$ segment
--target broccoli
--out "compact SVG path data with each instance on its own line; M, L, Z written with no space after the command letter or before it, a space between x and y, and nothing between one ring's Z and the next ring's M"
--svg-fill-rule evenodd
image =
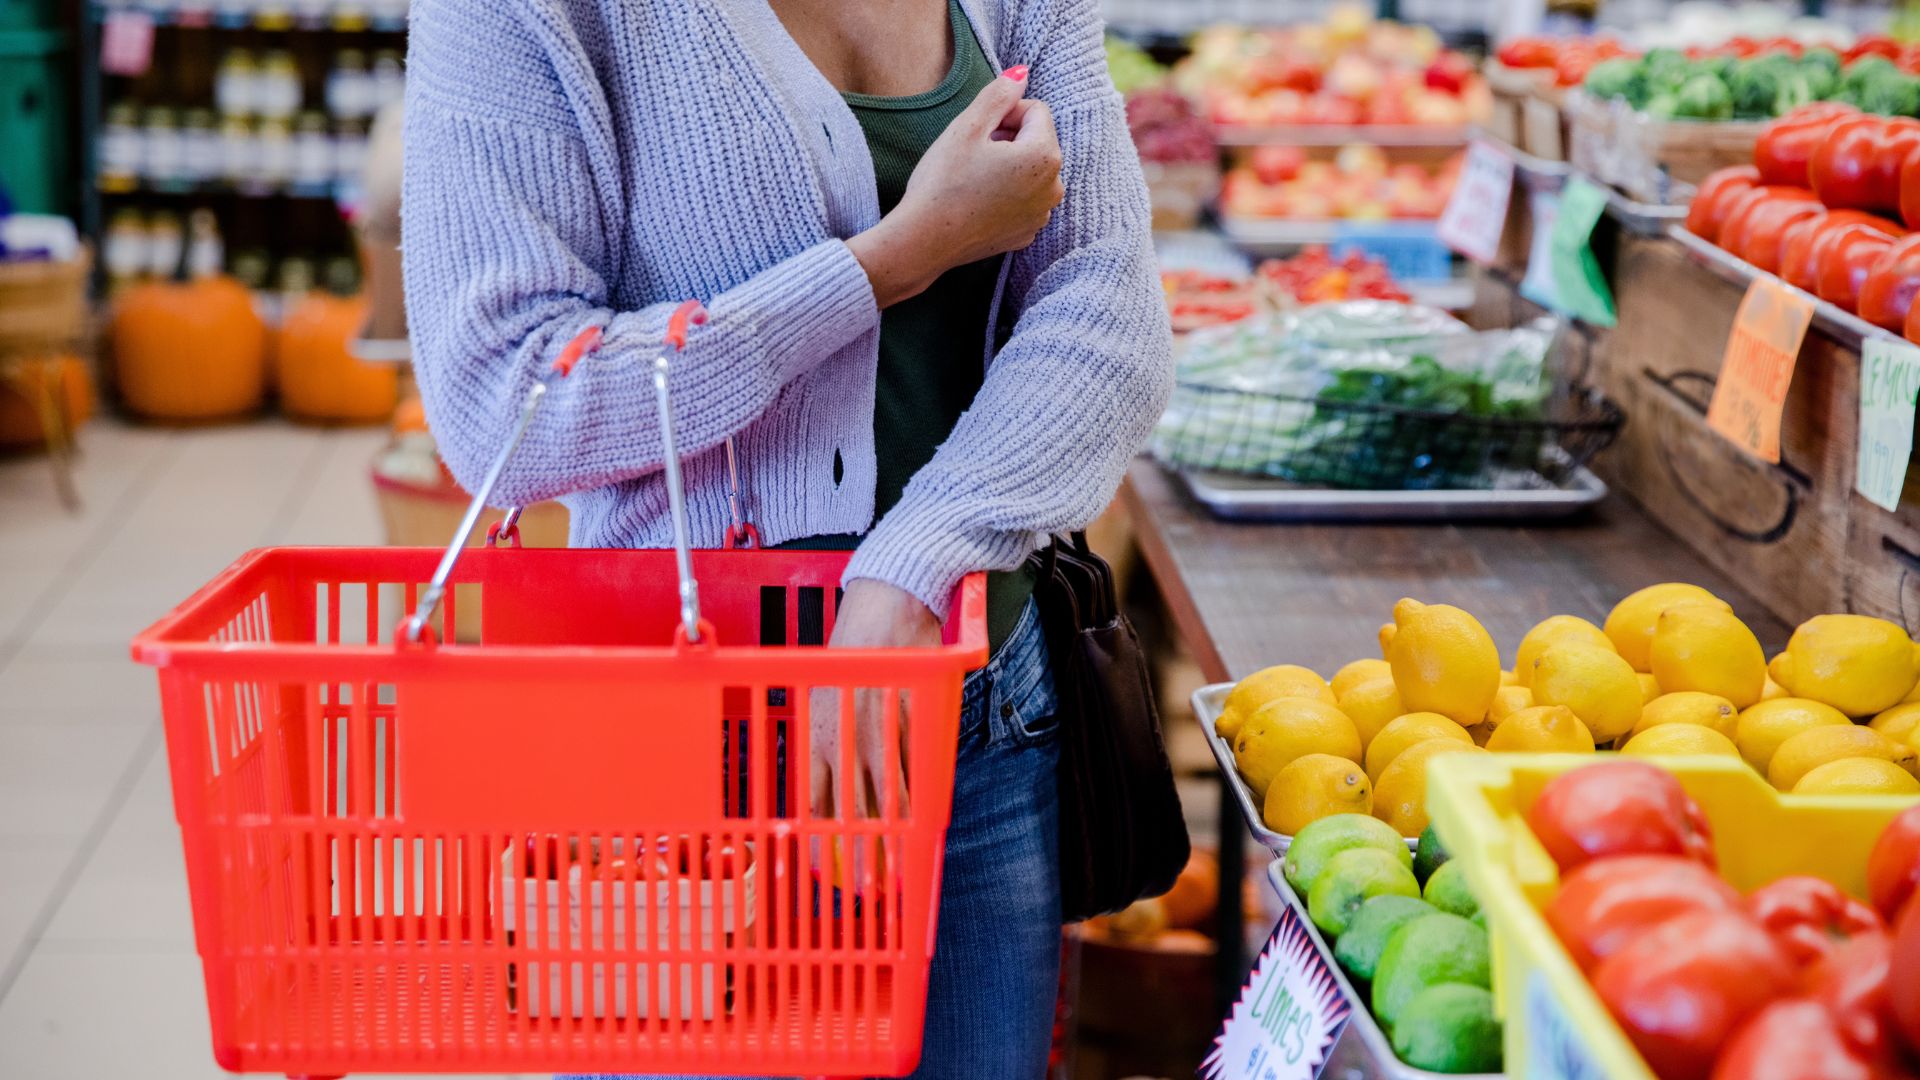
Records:
M1776 102L1781 98L1783 74L1787 69L1768 58L1740 60L1733 67L1726 81L1726 87L1730 93L1732 115L1744 119L1769 119L1776 114Z
M1701 73L1714 75L1725 82L1738 58L1731 55L1719 54L1703 57L1693 62L1693 71L1697 74Z
M1873 54L1867 54L1845 66L1840 76L1836 98L1858 105L1860 96L1866 85L1887 76L1900 74L1897 65L1887 58Z
M1857 105L1865 112L1891 116L1920 116L1920 79L1894 72L1886 74L1865 83L1858 91Z
M1583 85L1587 93L1600 100L1623 98L1636 108L1645 102L1645 88L1640 62L1631 59L1617 58L1596 63L1589 71Z
M1814 87L1815 68L1813 72L1801 68L1786 73L1778 80L1778 90L1769 116L1783 115L1800 106L1819 99L1824 95Z
M1675 97L1674 116L1691 119L1708 120L1725 120L1733 116L1733 98L1727 86L1713 75L1701 74L1689 78L1681 87Z
M1816 46L1805 51L1800 58L1802 68L1821 68L1832 78L1837 80L1842 67L1841 55L1830 47Z
M1671 119L1677 115L1678 105L1678 95L1671 91L1663 91L1649 97L1642 111L1657 119Z
M1811 100L1824 100L1832 96L1839 86L1839 78L1837 71L1819 62L1802 62L1792 73L1793 77L1806 82Z

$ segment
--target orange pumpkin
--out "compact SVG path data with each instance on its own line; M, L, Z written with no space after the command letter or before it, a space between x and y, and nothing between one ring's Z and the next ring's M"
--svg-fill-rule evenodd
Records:
M274 365L282 406L288 414L302 419L332 423L377 423L392 417L398 397L398 370L395 365L364 363L352 355L349 347L364 324L368 306L362 297L341 297L316 291L301 301L285 318L275 351Z
M56 403L63 410L68 433L76 432L92 415L94 400L92 377L86 364L75 356L62 356L47 362L26 364L20 368L19 378L0 381L0 447L21 448L42 445L45 436L36 400L45 382L57 380Z
M153 419L189 421L232 417L257 410L263 401L268 333L245 286L230 277L214 276L181 283L145 283L129 287L116 302L110 334L120 395L130 411Z
M396 436L429 431L422 399L415 394L402 399L394 411L390 425L392 434Z

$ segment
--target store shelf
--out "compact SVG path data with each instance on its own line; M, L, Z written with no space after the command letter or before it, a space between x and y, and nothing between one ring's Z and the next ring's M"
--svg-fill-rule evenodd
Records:
M1858 353L1866 339L1877 338L1899 341L1900 336L1863 320L1831 303L1782 282L1782 286L1805 296L1814 303L1813 325L1850 352ZM1678 225L1672 225L1666 234L1684 248L1692 262L1706 268L1723 280L1744 287L1758 277L1773 276L1695 235Z
M1216 124L1214 130L1216 139L1223 147L1250 147L1280 145L1307 147L1335 147L1358 143L1394 148L1445 148L1464 147L1469 140L1468 126L1373 125L1290 125L1264 126Z
M235 185L223 182L205 183L188 182L160 184L137 182L132 185L104 182L97 184L97 191L104 197L168 196L173 197L216 198L220 197L265 199L278 198L313 200L339 200L349 194L349 185L334 183L310 185Z
M1571 176L1582 176L1608 193L1607 216L1628 231L1641 235L1664 235L1669 228L1684 220L1687 204L1659 204L1637 201L1581 172L1567 162L1547 160L1524 152L1502 141L1499 148L1515 162L1516 173L1528 190L1558 190Z
M145 16L157 27L176 27L184 29L249 30L268 32L329 32L352 33L369 32L403 34L408 26L404 18L376 18L362 13L339 12L323 18L301 17L289 14L263 11L240 13L225 13L206 10L192 11L138 9L138 13ZM104 23L111 16L131 9L94 4L89 8L94 21Z

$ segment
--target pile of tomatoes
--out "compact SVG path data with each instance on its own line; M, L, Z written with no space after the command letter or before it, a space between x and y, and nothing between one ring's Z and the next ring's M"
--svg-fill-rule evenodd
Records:
M1545 910L1546 919L1655 1074L1669 1080L1912 1080L1920 1070L1920 901L1910 900L1920 879L1920 806L1895 819L1878 840L1868 866L1870 905L1815 876L1783 877L1743 897L1718 875L1707 817L1670 774L1644 762L1620 761L1573 770L1548 783L1528 813L1528 824L1561 869L1561 887Z
M1361 299L1407 302L1411 297L1395 281L1385 263L1356 249L1351 249L1337 259L1325 245L1310 245L1291 258L1266 260L1257 270L1259 279L1279 292L1283 298L1302 304L1322 303Z
M1496 50L1495 59L1506 68L1551 71L1556 86L1565 88L1579 85L1593 66L1604 60L1638 55L1613 37L1561 39L1538 36L1525 36L1509 39ZM1788 37L1759 38L1736 36L1718 45L1689 47L1684 52L1690 60L1710 56L1756 57L1777 53L1798 56L1804 51L1803 43ZM1920 43L1903 46L1887 35L1865 34L1839 53L1844 64L1864 55L1884 56L1909 73L1920 72Z
M1920 119L1866 115L1840 103L1822 102L1806 105L1769 125L1757 140L1753 165L1721 169L1703 180L1688 211L1687 228L1757 267L1883 327L1920 342L1920 316L1913 302L1920 289L1920 232L1910 232L1920 225Z

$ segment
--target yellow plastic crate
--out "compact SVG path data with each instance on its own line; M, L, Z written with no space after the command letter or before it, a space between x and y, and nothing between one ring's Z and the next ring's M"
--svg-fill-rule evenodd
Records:
M1558 869L1526 825L1525 814L1544 785L1560 773L1596 763L1595 755L1448 755L1430 764L1428 789L1429 813L1443 845L1464 868L1487 917L1491 937L1495 1002L1505 1024L1505 1058L1509 1074L1539 1080L1655 1080L1650 1071L1547 925L1540 909L1558 890ZM1782 796L1742 762L1716 757L1652 759L1675 776L1710 819L1721 875L1743 893L1790 874L1813 874L1864 898L1866 857L1886 824L1917 799L1905 796Z

